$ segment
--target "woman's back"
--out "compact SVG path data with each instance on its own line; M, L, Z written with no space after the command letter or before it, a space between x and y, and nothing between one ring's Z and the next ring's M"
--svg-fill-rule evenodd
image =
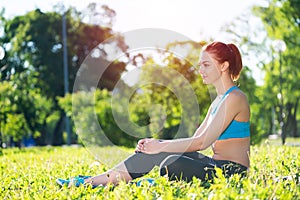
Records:
M231 101L234 99L235 102L239 102L238 106L240 109L232 121L219 137L212 145L214 154L213 158L217 160L228 160L239 163L245 166L249 167L250 163L249 159L250 149L250 110L248 102L246 97L242 91L236 87L227 95L232 97L221 103L230 103L225 101Z

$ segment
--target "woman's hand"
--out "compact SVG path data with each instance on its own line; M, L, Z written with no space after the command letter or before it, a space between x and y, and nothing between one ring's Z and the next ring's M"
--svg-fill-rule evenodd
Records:
M140 140L139 140L135 150L137 152L142 152L142 151L144 148L144 143L148 140L152 140L149 138L145 138Z
M138 143L135 151L138 152L140 152L148 154L156 154L161 152L160 149L162 148L161 143L161 141L156 139L150 138L146 138L144 139L140 139Z

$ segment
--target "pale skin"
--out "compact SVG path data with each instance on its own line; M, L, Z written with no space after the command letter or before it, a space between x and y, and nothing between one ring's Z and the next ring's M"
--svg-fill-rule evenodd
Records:
M156 154L162 152L191 152L203 150L213 145L214 154L212 158L220 160L232 160L245 166L249 167L249 158L247 154L240 154L232 153L233 151L242 149L246 152L249 152L250 144L250 138L244 138L238 142L232 142L229 144L224 143L221 145L216 142L218 138L232 120L235 120L245 122L249 121L250 115L250 111L246 96L239 90L233 90L226 100L221 105L218 111L214 117L210 119L210 113L214 104L219 100L216 98L210 107L205 118L192 137L169 140L160 140L151 138L147 138L139 140L135 150L147 154ZM215 88L218 95L224 94L228 89L235 85L229 72L229 64L226 60L224 63L219 63L208 53L204 51L201 55L201 59L199 72L202 77L205 84L212 84ZM122 162L112 169L104 173L86 180L86 183L97 185L117 184L121 181L128 182L132 180L123 162Z

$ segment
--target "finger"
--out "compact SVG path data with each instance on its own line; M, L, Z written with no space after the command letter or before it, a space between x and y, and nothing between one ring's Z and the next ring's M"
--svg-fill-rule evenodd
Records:
M152 139L150 138L144 138L140 140L139 139L138 144L143 144L148 141Z
M139 150L143 149L144 148L144 144L138 144L137 147Z
M145 143L145 139L142 139L138 141L138 145L143 145L141 144Z
M138 146L137 145L136 150L140 150L141 148L142 147Z
M142 152L142 149L138 147L135 149L135 152Z

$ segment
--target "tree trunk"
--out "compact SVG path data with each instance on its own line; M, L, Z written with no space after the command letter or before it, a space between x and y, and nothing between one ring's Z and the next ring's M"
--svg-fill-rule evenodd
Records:
M35 138L36 145L39 146L45 146L46 145L45 140L46 137L45 133L41 132L40 131L41 135L39 137Z
M282 136L282 142L284 145L286 137L289 135L293 137L296 137L297 135L297 118L296 120L298 104L299 101L298 98L295 104L291 103L287 103L286 108L287 117L284 124Z
M52 135L53 135L52 140L52 145L57 146L62 145L63 143L63 136L62 131L64 118L64 114L62 111L60 114L60 117L56 125Z
M0 130L0 149L2 149L3 145L2 132ZM0 155L2 155L2 152L0 152Z
M283 114L283 105L280 105L279 120L281 133L282 145L284 145L286 140L287 133L286 129L287 125L287 121L284 121Z
M298 133L297 118L297 113L299 102L299 97L296 101L294 108L293 119L294 119L293 123L294 121L292 132L291 136L292 135L294 137L298 137Z

